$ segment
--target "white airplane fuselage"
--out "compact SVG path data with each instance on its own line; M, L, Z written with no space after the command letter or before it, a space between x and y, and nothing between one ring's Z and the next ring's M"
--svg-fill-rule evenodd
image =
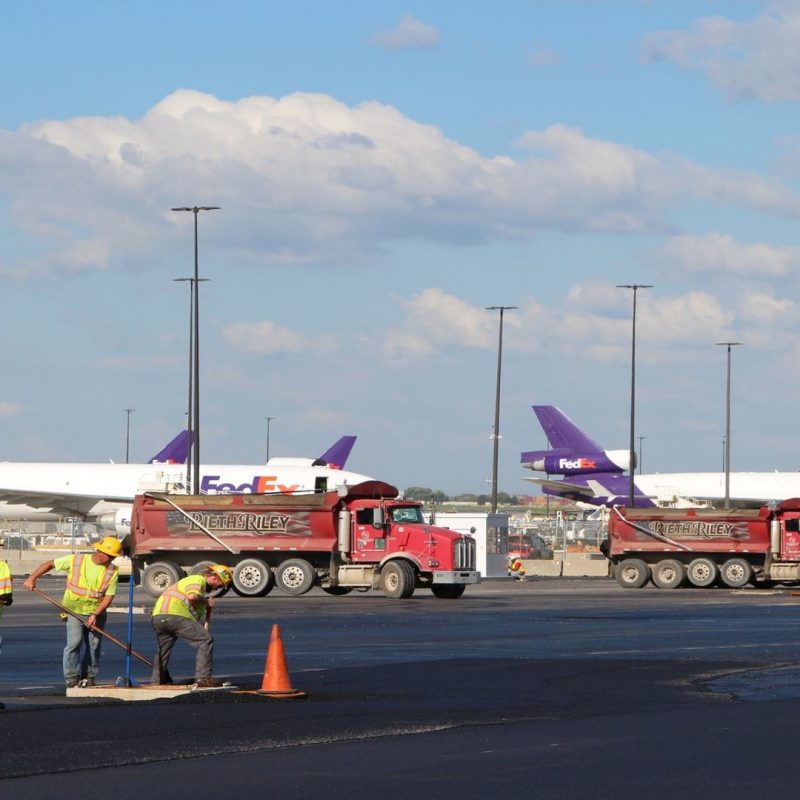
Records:
M130 513L135 495L144 491L186 491L186 466L181 464L130 464L20 463L0 462L0 519L41 521L61 519L72 516L97 523L103 528L123 535L129 531ZM313 459L272 459L264 465L202 465L200 493L270 493L274 492L295 493L331 491L341 484L353 485L372 479L367 476L345 470L313 465Z
M717 503L725 498L725 472L698 472L696 473L658 473L634 475L634 482L643 494L661 502L667 502L672 498L695 498ZM800 472L779 472L731 472L729 476L729 496L732 501L759 501L765 503L770 500L781 500L800 496Z

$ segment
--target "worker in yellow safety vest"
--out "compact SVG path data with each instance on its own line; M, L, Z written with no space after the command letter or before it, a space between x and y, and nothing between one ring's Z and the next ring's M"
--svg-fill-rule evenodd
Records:
M13 589L11 572L8 564L5 560L0 560L0 618L2 618L4 607L12 605L13 599ZM2 638L0 635L0 653L2 650ZM4 704L0 703L0 709L4 708Z
M4 607L12 605L13 601L13 590L12 577L9 565L6 561L0 559L0 619L2 616ZM2 640L0 639L0 645Z
M96 630L102 630L105 626L107 608L111 605L117 590L119 569L111 562L123 553L119 539L107 536L93 545L95 551L92 555L81 553L66 556L45 562L36 568L24 583L24 588L34 591L37 579L51 570L67 572L67 583L62 602L63 607L79 616L66 615L66 631L67 641L63 656L63 670L66 687L93 686L98 672L102 636Z
M161 594L154 605L151 622L157 639L158 649L154 659L152 684L168 684L173 682L167 668L172 650L177 640L182 639L197 649L195 668L195 683L202 688L221 685L213 677L213 649L214 641L207 625L216 599L208 594L220 589L227 589L232 584L232 575L229 567L216 563L206 568L199 574L190 575L180 580Z

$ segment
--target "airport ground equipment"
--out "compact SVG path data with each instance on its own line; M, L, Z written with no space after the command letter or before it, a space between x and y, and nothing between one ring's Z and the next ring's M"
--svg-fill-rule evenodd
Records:
M110 633L98 627L90 628L103 637L107 639L123 649L132 656L143 662L152 668L153 663L143 655L132 649L129 645ZM69 609L39 589L34 588L33 591L47 601L59 609L63 614L67 614L79 620L85 627L89 627L83 617Z
M142 570L141 586L155 597L184 575L218 562L231 565L234 591L239 595L252 597L267 595L275 585L288 595L302 595L317 584L330 595L343 595L355 590L379 589L389 598L409 598L418 587L429 588L437 598L455 599L463 595L466 585L480 582L474 538L425 523L421 502L399 499L397 488L386 483L370 480L334 491L306 494L271 494L173 495L146 493L135 498L129 544L135 570Z
M800 581L800 497L751 509L672 509L615 507L609 515L608 538L600 548L612 563L612 572L622 587L639 588L651 580L658 588L671 589L687 583L697 587L708 587L718 583L731 588L740 588L757 580L788 582Z

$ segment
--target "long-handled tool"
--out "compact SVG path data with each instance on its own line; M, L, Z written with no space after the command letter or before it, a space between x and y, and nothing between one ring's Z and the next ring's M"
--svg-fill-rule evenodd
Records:
M96 626L88 628L106 638L152 668L154 664L144 656L131 648L125 643L110 633ZM72 611L45 593L35 587L33 591L58 608L63 612L77 619L87 628L86 621L78 614Z

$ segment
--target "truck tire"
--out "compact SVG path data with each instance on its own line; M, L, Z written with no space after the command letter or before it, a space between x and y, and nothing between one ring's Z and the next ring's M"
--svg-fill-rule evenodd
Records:
M718 569L716 564L711 558L698 558L689 563L686 571L688 579L691 585L700 588L705 588L711 586L715 581L718 575Z
M151 564L142 572L141 585L145 592L152 597L157 598L167 589L183 577L183 571L175 564L168 561L159 561Z
M305 559L293 558L283 562L278 566L275 576L276 585L285 593L294 596L302 595L311 589L316 579L316 573L310 564Z
M652 569L652 581L658 588L665 589L674 589L679 587L683 582L686 576L686 571L684 565L680 562L674 559L665 559L654 565Z
M216 561L206 560L201 560L189 568L185 570L187 575L194 575L201 574L204 570L213 565L217 563Z
M628 558L620 562L615 569L615 576L618 583L625 588L641 588L650 579L651 573L650 568L642 559Z
M260 559L249 558L241 561L233 567L233 589L236 594L245 597L258 597L267 595L273 587L273 574L269 565Z
M723 563L720 569L720 576L723 583L730 588L742 588L752 579L753 573L752 567L745 559L739 558L732 558Z
M434 596L441 599L456 599L461 597L464 593L467 584L431 584L431 591Z
M415 587L415 573L413 568L406 560L394 560L387 563L381 571L380 578L381 589L386 598L397 599L409 598L413 595Z

